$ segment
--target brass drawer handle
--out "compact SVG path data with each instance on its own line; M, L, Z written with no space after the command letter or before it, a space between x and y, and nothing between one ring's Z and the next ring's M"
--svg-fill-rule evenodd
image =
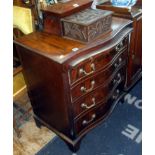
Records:
M93 90L94 89L95 81L93 81L95 80L91 81L91 88L88 89L83 86L81 88L81 92L87 93Z
M122 60L121 56L118 60L118 64L117 62L114 64L115 68L121 65L122 61Z
M112 97L113 99L117 99L119 95L120 92L118 88L116 91L116 95L113 95Z
M119 72L117 75L117 79L113 79L115 80L112 82L117 83L119 84L122 80L121 74Z
M92 71L88 72L86 72L82 67L79 71L80 76L81 74L88 75L89 75L95 72L95 64L93 62L90 67L91 67Z
M91 117L91 119L89 121L85 120L81 123L84 125L86 125L92 122L96 117L96 115L94 113Z
M120 56L119 61L120 64L122 62L122 58Z
M122 49L123 45L123 41L122 41L116 46L115 50L118 52Z
M95 106L96 105L95 100L95 98L92 98L92 100L93 104L89 106L86 104L85 103L81 104L81 107L85 109L89 109Z

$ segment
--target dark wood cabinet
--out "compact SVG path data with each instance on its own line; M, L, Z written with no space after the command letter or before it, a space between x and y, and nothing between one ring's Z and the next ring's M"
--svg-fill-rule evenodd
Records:
M142 72L142 8L141 10L142 1L141 0L137 1L137 3L138 4L130 9L126 8L121 8L112 6L111 3L107 2L97 6L97 8L105 10L109 10L114 12L113 16L119 17L132 20L133 22L133 31L131 35L130 44L129 56L127 72L128 76L127 77L126 90L128 90L141 78Z
M53 35L43 32L35 32L20 38L13 42L15 42L20 53L20 57L24 71L23 72L34 113L35 120L38 126L42 125L46 126L60 136L67 144L72 151L76 152L82 139L86 133L107 118L114 108L117 103L124 94L126 79L126 72L129 55L130 37L132 30L132 21L130 20L113 17L112 20L112 31L87 44Z
M142 0L137 0L137 1L136 5L142 7Z
M132 39L130 40L132 41L130 49L130 55L128 69L128 81L127 86L130 87L140 78L141 78L142 66L142 16L139 16L139 17L135 19L133 24L134 30L131 36Z

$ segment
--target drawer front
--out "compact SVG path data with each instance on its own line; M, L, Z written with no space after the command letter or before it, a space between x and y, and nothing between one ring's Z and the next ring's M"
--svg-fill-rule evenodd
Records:
M125 68L123 67L117 72L109 78L109 81L104 85L98 88L94 91L83 97L76 102L75 102L73 106L74 106L74 113L75 119L79 117L83 114L92 109L100 104L105 104L106 102L111 96L113 92L119 84L123 84L125 80Z
M124 39L115 46L111 48L108 50L104 51L101 49L97 51L90 53L89 54L79 58L71 62L70 67L69 75L70 83L71 85L85 77L93 74L97 71L98 71L108 66L117 56L122 50L127 49L128 43L128 37L125 37Z
M101 120L105 118L108 114L109 113L112 111L115 104L115 101L118 99L122 92L121 93L120 89L115 89L115 90L112 95L112 96L106 103L102 104L98 107L92 110L88 113L75 121L75 128L76 136L77 136L86 131L87 130L91 129L92 125L93 126Z
M98 87L102 85L108 80L111 75L112 77L112 74L118 70L123 66L126 64L127 52L122 52L112 64L107 68L101 72L97 74L94 75L94 76L84 80L77 85L74 86L71 90L71 98L72 102L73 102L79 98L80 97L87 94L92 91Z

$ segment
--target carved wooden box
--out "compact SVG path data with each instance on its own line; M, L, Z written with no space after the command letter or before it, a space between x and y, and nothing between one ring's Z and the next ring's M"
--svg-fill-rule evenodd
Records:
M63 35L66 37L84 42L88 42L93 40L99 36L111 30L112 14L114 12L102 10L96 9L86 9L78 13L76 13L72 15L61 19L63 27Z

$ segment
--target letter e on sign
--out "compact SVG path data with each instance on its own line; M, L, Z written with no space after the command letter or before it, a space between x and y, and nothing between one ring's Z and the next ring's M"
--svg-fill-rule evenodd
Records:
M124 131L122 131L122 134L129 138L133 140L137 135L139 131L140 130L135 127L129 124L128 123L127 128L126 127Z

